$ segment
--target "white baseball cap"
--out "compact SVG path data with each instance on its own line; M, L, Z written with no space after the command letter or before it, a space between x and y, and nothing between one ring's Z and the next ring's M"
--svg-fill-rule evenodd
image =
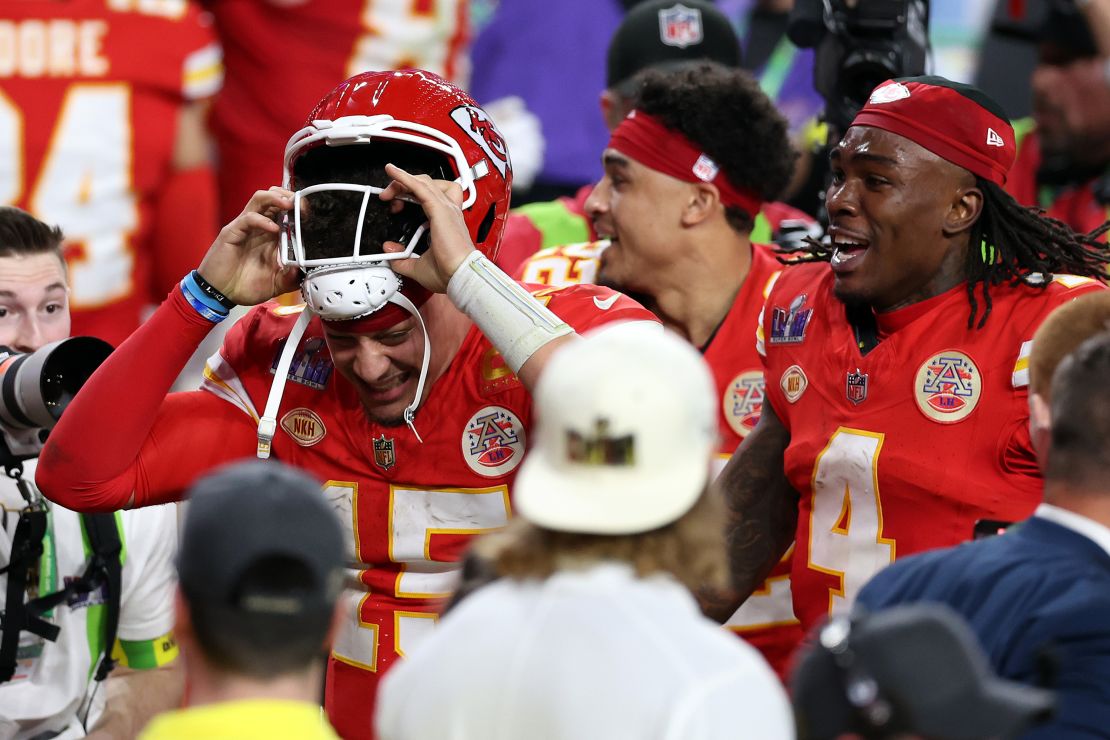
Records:
M647 321L607 325L561 347L545 367L534 394L537 416L535 443L522 464L513 489L515 506L522 517L541 527L562 531L593 534L631 534L652 530L676 521L694 505L709 480L711 461L717 445L716 396L712 377L701 355L684 340Z

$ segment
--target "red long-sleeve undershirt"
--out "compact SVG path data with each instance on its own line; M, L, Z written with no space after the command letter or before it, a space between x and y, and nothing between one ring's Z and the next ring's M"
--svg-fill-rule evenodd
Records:
M76 511L110 511L126 507L134 495L134 507L180 500L186 488L200 474L222 463L255 454L254 424L233 405L203 391L167 394L181 369L213 326L194 311L176 287L155 313L122 344L92 376L65 411L40 455L35 481L48 499Z

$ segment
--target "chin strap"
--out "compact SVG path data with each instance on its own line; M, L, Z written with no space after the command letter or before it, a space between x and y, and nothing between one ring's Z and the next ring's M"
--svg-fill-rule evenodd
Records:
M258 424L256 456L261 459L269 459L272 440L276 432L276 415L280 405L292 360L301 340L314 313L306 306L300 314L285 343L276 368L264 412Z
M280 405L292 360L309 323L314 315L313 311L306 306L299 316L288 337L282 350L268 397L264 412L258 423L256 456L261 459L268 459L271 452L272 440L276 432L277 423L276 416ZM404 420L419 442L424 443L414 424L415 412L421 401L428 374L430 363L430 342L425 322L416 306L402 293L396 292L389 300L405 309L415 316L422 331L424 347L422 364L414 399L404 410Z
M427 377L430 364L430 342L427 329L422 317L417 308L406 296L399 292L390 297L390 301L399 305L407 310L416 317L423 335L424 347L422 364L414 399L404 411L404 420L420 443L424 443L414 424L415 412L421 401L424 387Z

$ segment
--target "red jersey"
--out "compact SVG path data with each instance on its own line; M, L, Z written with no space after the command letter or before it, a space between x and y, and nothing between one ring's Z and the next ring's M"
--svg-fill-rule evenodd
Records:
M782 268L769 246L753 244L749 271L724 319L702 353L713 374L720 400L718 422L720 437L717 472L721 470L743 439L758 421L765 393L761 359L754 340L760 310ZM725 624L757 647L784 680L789 670L788 659L803 636L798 621L794 616L789 580L790 558L789 552L766 581ZM610 242L603 240L542 250L521 265L519 278L527 282L560 286L596 281L600 255Z
M784 461L787 478L800 495L796 548L791 579L796 613L807 629L828 615L848 611L864 583L895 558L970 540L977 519L1016 521L1029 517L1041 498L1041 478L1028 433L1028 361L1032 336L1044 317L1060 304L1102 286L1091 279L1059 275L1042 290L1029 285L992 287L992 310L984 329L968 329L969 305L964 284L925 302L878 316L881 342L862 356L843 304L832 294L833 274L827 264L809 264L785 269L769 296L760 328L768 401L791 434Z
M444 375L436 380L414 419L422 444L406 426L382 426L367 419L353 387L334 372L318 317L311 322L295 356L277 417L280 427L273 441L274 457L311 472L324 481L324 493L349 526L347 537L349 560L349 616L333 647L328 673L326 705L333 724L344 738L370 736L373 698L379 676L398 658L414 648L435 624L438 609L457 584L457 562L474 535L504 526L511 513L509 486L524 455L532 414L532 399L482 333L473 326ZM230 330L221 351L209 361L203 388L233 403L255 424L268 396L278 355L301 308L268 305L254 310ZM577 330L615 320L656 320L645 310L623 295L605 309L604 297L620 295L603 288L540 289L536 294Z
M560 197L553 201L530 203L513 209L509 216L495 263L511 275L520 274L524 262L541 251L565 245L597 241L598 235L586 213L585 204L595 185L591 184L581 187L573 197ZM811 216L784 203L766 202L756 218L750 237L753 242L762 243L777 240L784 228L813 230L812 236L820 237L818 224Z
M1079 233L1087 233L1103 225L1110 217L1110 212L1105 204L1099 201L1095 193L1096 178L1064 188L1041 187L1037 181L1037 172L1041 165L1041 153L1036 129L1021 137L1015 161L1007 179L1005 188L1020 204L1043 208L1048 216L1060 220ZM1105 234L1100 239L1107 240Z
M220 153L220 215L224 224L240 213L254 191L281 183L284 148L290 137L304 125L305 116L321 98L350 76L366 71L414 68L429 70L464 88L467 80L468 0L204 0L215 18L224 51L227 79L213 109L212 122Z
M13 43L0 45L0 140L4 149L0 159L0 203L21 207L48 224L58 224L65 233L73 335L95 335L117 344L138 325L144 308L161 300L168 286L152 287L151 277L162 240L153 230L160 191L171 168L178 115L183 102L212 95L220 84L220 55L211 29L202 22L199 11L185 0L163 0L153 3L134 0L24 0L5 4L0 32ZM198 261L208 242L199 242L194 261ZM172 208L188 207L178 201Z

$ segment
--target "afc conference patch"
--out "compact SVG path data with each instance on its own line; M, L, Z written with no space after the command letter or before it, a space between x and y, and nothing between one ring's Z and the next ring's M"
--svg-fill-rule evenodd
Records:
M727 386L722 398L723 414L730 427L741 438L746 437L758 422L765 396L765 390L763 373L758 370L747 370L737 375Z
M954 350L947 350L931 357L919 368L914 379L914 396L920 411L928 418L939 423L948 424L962 421L974 411L982 395L982 381L981 374L975 363L967 354Z
M525 432L520 419L511 411L500 406L486 406L475 413L465 425L461 441L462 454L469 468L474 472L484 477L500 477L514 470L523 459L525 448Z

